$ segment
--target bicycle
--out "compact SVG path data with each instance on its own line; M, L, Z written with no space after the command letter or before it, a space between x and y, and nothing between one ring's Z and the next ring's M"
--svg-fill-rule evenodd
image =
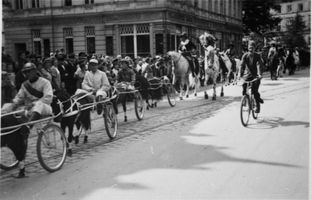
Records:
M250 115L250 113L252 113L252 117L256 120L258 117L258 113L255 112L257 108L257 107L254 95L252 92L252 84L256 81L260 79L261 78L255 78L254 80L250 81L243 82L247 84L246 91L246 92L243 96L241 101L240 112L240 117L242 125L245 127L247 126L249 121Z

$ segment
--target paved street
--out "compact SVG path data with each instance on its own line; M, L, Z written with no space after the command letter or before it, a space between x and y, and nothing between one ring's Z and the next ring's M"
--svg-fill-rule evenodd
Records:
M83 200L108 199L221 199L235 198L240 199L308 199L309 157L309 91L310 87L309 70L305 69L297 72L294 76L286 76L277 81L272 81L266 77L262 80L260 91L265 102L262 107L261 112L257 121L250 119L250 125L246 128L241 125L239 113L241 94L241 86L231 86L225 87L225 97L217 97L217 101L204 100L202 91L196 98L191 95L189 99L178 101L176 107L170 107L167 101L160 102L157 107L145 112L145 118L141 122L136 119L134 109L128 112L129 122L123 122L123 114L119 115L119 122L118 137L111 142L104 131L103 119L93 113L92 133L89 137L89 143L74 146L73 157L68 157L62 169L54 173L49 173L44 170L37 161L35 150L35 141L36 137L32 137L28 151L26 170L27 177L23 179L16 179L17 169L6 172L1 171L0 190L0 199L10 199L14 200L23 199L79 199ZM208 90L211 97L212 91Z

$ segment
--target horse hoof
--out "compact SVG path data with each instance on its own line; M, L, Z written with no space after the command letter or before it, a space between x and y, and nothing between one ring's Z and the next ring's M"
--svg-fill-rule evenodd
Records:
M127 117L125 115L124 120L124 122L127 122Z
M206 98L204 99L208 99L208 95L206 93L204 97Z
M189 98L189 95L186 95L186 98Z
M223 97L224 95L224 93L221 93L220 96ZM216 97L215 96L215 98L216 98Z
M182 96L181 98L180 96L180 100L183 100Z
M67 154L67 156L72 157L72 149L68 149Z
M85 145L88 141L88 136L84 136L84 143Z
M76 136L74 137L75 143L76 144L80 143L79 142L79 136Z
M197 93L195 93L194 96L197 96Z
M216 100L216 96L214 96L213 95L212 100Z
M154 107L156 108L157 107L157 103L154 103Z

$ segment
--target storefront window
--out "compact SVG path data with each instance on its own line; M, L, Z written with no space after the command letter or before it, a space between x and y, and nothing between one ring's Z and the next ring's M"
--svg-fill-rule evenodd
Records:
M129 56L133 58L134 56L134 36L121 36L121 53L122 57Z
M159 55L163 54L164 53L163 49L164 51L163 38L163 34L157 34L155 35L156 43L156 54Z

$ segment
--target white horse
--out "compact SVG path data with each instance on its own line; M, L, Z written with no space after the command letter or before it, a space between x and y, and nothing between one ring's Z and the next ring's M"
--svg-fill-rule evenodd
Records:
M189 97L189 86L190 84L189 79L189 75L191 76L189 63L188 62L186 58L179 53L175 51L170 51L166 53L171 57L172 64L172 68L173 80L172 82L174 86L177 82L179 84L180 92L179 91L179 96L182 101L183 98L183 94L182 96L184 85L186 85L186 97Z
M226 82L225 85L229 85L230 83L230 78L231 72L233 75L233 79L232 83L233 85L237 84L237 79L238 75L241 65L241 60L236 58L234 58L236 65L236 69L233 69L233 65L231 61L227 55L223 52L219 52L219 54L224 62L228 71L225 82Z
M216 100L216 91L217 77L221 75L221 71L219 63L219 59L215 52L215 47L214 49L213 43L214 43L211 35L207 33L205 33L199 37L200 41L205 51L204 57L204 61L205 77L204 85L207 85L207 81L211 78L213 82L213 95L212 100ZM221 92L220 96L224 96L223 87L223 83L221 86ZM208 95L206 90L204 93L205 95L205 99L208 99Z

